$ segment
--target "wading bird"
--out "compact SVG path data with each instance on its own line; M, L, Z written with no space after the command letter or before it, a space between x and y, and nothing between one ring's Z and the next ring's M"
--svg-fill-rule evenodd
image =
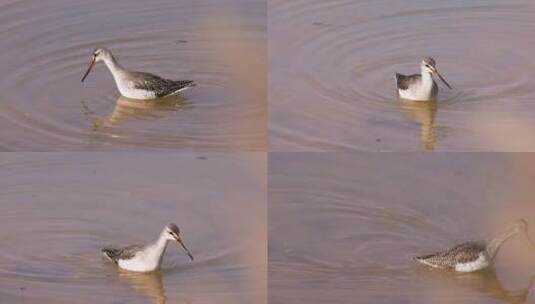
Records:
M403 75L396 72L396 79L399 97L403 99L410 100L426 101L435 98L438 93L438 87L432 76L435 75L439 77L449 89L453 89L438 71L436 67L436 63L434 59L430 57L426 57L420 62L421 74Z
M535 244L532 242L527 233L527 222L523 219L519 219L507 227L499 234L489 241L476 241L463 243L447 250L424 256L416 257L415 260L421 263L435 268L444 269L449 269L461 272L471 272L480 270L489 266L495 257L502 244L509 239L519 233L523 233L532 247L535 248Z
M175 241L180 244L192 261L194 258L181 239L179 229L175 224L171 223L164 227L159 237L155 242L145 246L135 245L122 248L103 248L102 252L108 259L117 264L120 268L131 271L140 272L150 272L160 269L164 254L166 250L169 241Z
M134 99L146 100L159 98L176 94L190 87L196 86L192 80L178 80L178 81L166 79L149 73L129 71L123 68L117 61L109 50L105 48L96 48L93 52L90 64L87 70L81 80L83 82L95 64L99 62L103 61L112 74L119 92L126 97Z

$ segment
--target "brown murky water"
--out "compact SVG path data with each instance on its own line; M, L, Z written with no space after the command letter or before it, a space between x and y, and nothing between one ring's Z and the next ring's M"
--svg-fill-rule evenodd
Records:
M533 186L535 182L535 155L449 153L428 155L420 153L398 154L367 153L345 154L341 153L313 154L274 153L270 158L269 171L269 303L534 303L535 289L527 290L531 277L535 275L535 255L523 237L518 236L506 243L499 252L493 269L479 273L459 274L430 270L413 261L412 257L442 249L464 241L482 239L492 236L514 219L523 217L531 224L530 231L532 239L535 234L535 205L533 201Z
M332 150L403 151L438 150L461 151L534 151L535 111L535 70L533 34L535 30L535 1L454 1L424 0L406 1L298 0L292 1L272 0L269 7L270 125L270 151ZM421 58L427 55L435 57L439 69L453 86L451 91L440 84L439 101L433 105L398 102L394 81L394 72L409 74L418 72Z
M183 153L125 153L118 156L114 153L43 153L1 154L0 171L0 303L266 303L266 163L265 154L206 155ZM178 246L169 243L162 271L152 274L137 274L121 272L101 256L100 247L112 245L142 244L156 238L164 225L172 221L181 228L185 242L196 258L192 263Z
M7 151L172 150L206 151L253 150L265 150L267 110L266 97L266 2L261 0L152 1L54 0L45 2L25 0L0 1L0 71L0 150ZM144 109L144 115L139 116L136 105L118 105L119 94L111 76L103 64L99 64L82 85L80 79L89 62L91 52L97 46L108 46L127 69L151 72L172 79L194 79L199 86L184 92L182 97L171 104ZM101 128L94 128L94 117L105 122L111 115L113 123ZM87 108L93 114L90 118L87 114ZM116 118L118 110L122 119Z

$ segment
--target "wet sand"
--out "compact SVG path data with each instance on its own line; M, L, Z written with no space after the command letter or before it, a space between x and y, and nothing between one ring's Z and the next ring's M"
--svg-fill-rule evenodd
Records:
M460 274L431 270L413 261L413 257L438 251L465 241L486 239L501 231L509 222L522 217L528 221L532 238L535 234L535 207L532 194L535 163L535 156L522 154L483 154L453 153L444 154L400 153L387 154L377 153L311 153L307 154L275 153L270 157L269 175L269 303L530 303L535 300L535 294L527 290L531 278L535 273L535 255L521 235L506 242L498 254L493 268L483 272Z

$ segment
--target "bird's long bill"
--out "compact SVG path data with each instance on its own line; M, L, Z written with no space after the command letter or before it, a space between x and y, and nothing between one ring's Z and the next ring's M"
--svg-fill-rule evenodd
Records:
M87 70L83 76L81 80L81 82L83 82L90 72L93 67L95 63L96 58L94 56Z
M194 258L190 251L187 248L183 242L180 238L178 238L175 240L179 243L193 262Z
M442 75L436 70L435 71L437 75L444 84L450 89L452 89L452 88Z

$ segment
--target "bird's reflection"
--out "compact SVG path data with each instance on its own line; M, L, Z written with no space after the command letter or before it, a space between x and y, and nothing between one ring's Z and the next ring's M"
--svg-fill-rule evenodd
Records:
M423 102L421 101L413 101L400 99L401 108L404 115L407 119L420 125L420 141L424 149L430 151L434 150L438 138L437 129L435 123L435 119L437 111L437 100L432 100Z
M113 110L108 116L100 116L90 109L88 103L84 100L81 101L83 113L90 119L94 130L113 127L118 125L127 120L156 120L165 117L166 112L179 110L186 106L186 100L182 97L178 95L154 100L137 100L131 99L121 96L117 99Z
M149 298L153 299L155 304L165 304L166 302L165 290L163 285L161 272L159 271L147 273L142 273L128 272L123 270L119 270L118 275L120 281L124 282L128 285L132 287L135 291Z
M468 273L448 272L431 270L427 269L422 269L420 273L427 281L433 282L440 286L448 285L452 285L473 290L509 304L514 304L527 303L530 290L535 280L535 276L532 276L527 283L526 287L518 290L506 290L493 268L490 268L485 270L476 272Z

